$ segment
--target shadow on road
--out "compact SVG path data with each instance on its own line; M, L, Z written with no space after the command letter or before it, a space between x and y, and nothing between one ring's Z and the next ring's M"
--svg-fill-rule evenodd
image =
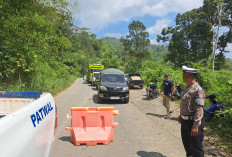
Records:
M146 100L149 101L157 99L155 98L149 98L145 97L140 100Z
M160 153L156 152L150 152L142 151L138 151L137 154L138 155L141 157L167 157L165 156Z
M155 98L147 98L147 95L145 94L141 96L145 96L140 100L147 100L148 101L158 99L154 97Z
M155 116L161 118L163 118L163 115L151 113L145 113L148 115Z
M134 87L136 88L129 88L129 90L143 90L141 88L137 87L138 88Z
M83 80L83 84L90 84L86 81L88 80Z
M71 136L62 136L64 137L60 137L59 140L64 141L69 141L71 144L70 137Z
M140 100L151 100L153 99L149 99L146 97L145 97Z
M92 90L97 91L98 91L96 87L92 87Z
M165 116L163 115L151 113L145 113L148 115L155 116L156 117L163 118ZM174 117L170 117L169 119L174 121L178 121L178 118Z

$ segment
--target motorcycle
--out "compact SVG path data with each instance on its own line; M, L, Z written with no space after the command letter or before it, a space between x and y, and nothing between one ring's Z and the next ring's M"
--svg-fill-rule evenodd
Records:
M157 82L160 80L156 79L155 78L155 83L149 84L147 84L146 93L147 99L150 100L150 98L155 99L153 98L157 98L159 94Z
M177 84L175 87L176 89L172 97L171 98L172 101L177 100L179 100L181 97L181 95L183 91L183 86L180 82L180 84Z
M216 99L216 95L214 94L212 94L207 96L204 98L208 98L210 101L211 102L209 107L205 109L204 110L205 117L215 117L215 115L216 111L220 111L225 109L227 107L225 107L221 105L219 105L221 104L214 99ZM223 117L225 116L222 114L218 116Z

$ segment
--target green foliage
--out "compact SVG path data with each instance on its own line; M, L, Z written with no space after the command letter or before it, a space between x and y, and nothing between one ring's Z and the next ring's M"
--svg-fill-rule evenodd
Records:
M103 37L102 39L105 44L107 45L111 45L117 47L118 46L122 46L122 43L119 41L121 40L113 37Z
M162 31L162 36L157 36L158 38L157 42L158 41L162 41L164 42L169 41L169 45L168 48L170 52L171 53L166 56L166 61L170 61L176 65L174 66L180 67L184 64L188 63L189 62L197 62L203 59L207 59L210 55L212 52L212 33L210 30L209 24L206 22L206 18L204 13L201 8L197 9L194 9L183 14L177 14L176 19L176 24L177 26L173 28L172 27L164 28Z
M226 58L225 64L225 68L224 69L231 71L232 71L232 60L228 58Z
M150 53L151 60L155 61L159 61L161 58L165 58L166 55L167 57L168 53L169 55L168 48L167 46L155 45L149 45L148 48L148 50Z
M106 53L107 55L103 57L102 62L104 65L105 63L107 68L108 67L106 61L109 62L107 58L111 58L115 55L114 59L115 61L112 61L117 64L116 65L110 67L118 67L119 64L125 67L125 73L132 73L136 72L136 66L138 66L138 69L142 69L143 68L142 64L137 65L136 59L135 57L128 54L124 49L122 42L119 41L121 40L116 38L110 37L105 37L101 39L106 46L102 54ZM151 60L155 61L159 61L160 59L164 58L165 55L169 53L166 46L152 45L151 44L147 46L148 51L150 55L149 55ZM116 57L118 60L116 63Z
M188 64L189 62L193 62L197 63L203 59L212 59L211 57L213 52L213 46L217 44L216 48L221 52L216 56L216 68L214 69L219 70L225 68L226 64L224 53L226 53L225 47L227 46L227 43L231 43L232 35L231 29L220 36L218 43L215 36L217 34L216 29L218 29L222 26L230 28L232 23L231 17L231 13L232 3L230 0L204 0L204 4L202 7L188 11L182 14L177 14L176 19L176 27L171 27L163 28L161 35L157 35L157 42L163 41L164 42L169 41L168 49L170 52L166 57L166 61L170 61L176 65L174 66L180 67L184 64ZM222 10L222 15L219 16L219 8L223 9ZM207 64L203 65L207 67ZM213 58L214 61L214 54Z
M123 63L121 64L127 64L128 60L130 60L131 56L126 52L125 51L123 45L120 41L121 40L116 38L110 37L105 37L103 38L102 39L103 43L107 45L110 49L114 50L116 55L121 59ZM147 47L149 52L149 56L151 60L158 61L162 58L163 58L169 53L168 50L167 46L155 45L149 44ZM132 69L132 71L136 71L134 70ZM133 65L134 67L136 66L134 65Z
M103 58L102 62L105 66L105 68L119 68L119 67L121 64L121 60L120 60L116 50L111 48L111 45L107 46L109 47L105 47L103 54Z
M147 60L142 63L142 66L140 70L141 75L142 75L145 82L145 84L147 84L155 81L154 80L154 79L158 79L159 80L158 84L160 88L163 82L165 73L170 73L171 77L171 79L174 83L175 85L181 83L183 83L182 78L182 70L180 69L174 69L172 64L170 62L166 62L162 60L156 62L149 60Z
M67 2L62 0L48 1L33 1L5 0L1 1L0 12L1 16L0 25L0 59L0 80L1 90L18 90L41 91L47 91L54 94L65 88L72 83L77 76L81 76L86 70L89 63L89 56L101 51L101 41L93 38L94 36L79 28L73 26L71 14L68 8L70 4ZM81 39L86 39L88 45L83 44ZM73 0L71 5L75 6L76 4ZM84 53L87 51L92 53Z
M203 9L206 14L208 23L210 24L211 28L215 27L219 25L219 20L221 20L221 26L229 28L231 27L232 23L232 19L230 18L232 14L232 1L230 0L204 0L204 2ZM227 46L227 44L232 42L232 30L230 29L228 31L223 33L224 34L219 37L219 40L217 50L218 48L220 52L228 52L224 50ZM218 9L221 8L222 8L222 14L219 18L219 13Z
M148 38L149 36L148 32L146 32L146 28L142 22L138 21L134 21L128 26L129 30L129 35L126 36L126 39L122 37L121 40L121 41L123 44L125 51L127 51L130 56L135 60L136 64L136 73L138 70L138 68L143 60L150 55L149 54L147 47L149 45L150 41Z

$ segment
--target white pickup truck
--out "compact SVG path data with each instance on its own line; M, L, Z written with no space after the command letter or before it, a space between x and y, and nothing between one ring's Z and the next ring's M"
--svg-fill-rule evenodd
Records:
M50 93L30 92L0 91L0 157L48 157L51 151L53 140L54 142L56 132L57 124L57 110L55 105L55 101Z

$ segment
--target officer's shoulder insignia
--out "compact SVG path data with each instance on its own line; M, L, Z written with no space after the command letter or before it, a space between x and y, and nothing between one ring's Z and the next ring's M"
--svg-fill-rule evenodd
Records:
M197 94L197 98L201 99L205 99L204 98L205 95L203 90L198 90Z

